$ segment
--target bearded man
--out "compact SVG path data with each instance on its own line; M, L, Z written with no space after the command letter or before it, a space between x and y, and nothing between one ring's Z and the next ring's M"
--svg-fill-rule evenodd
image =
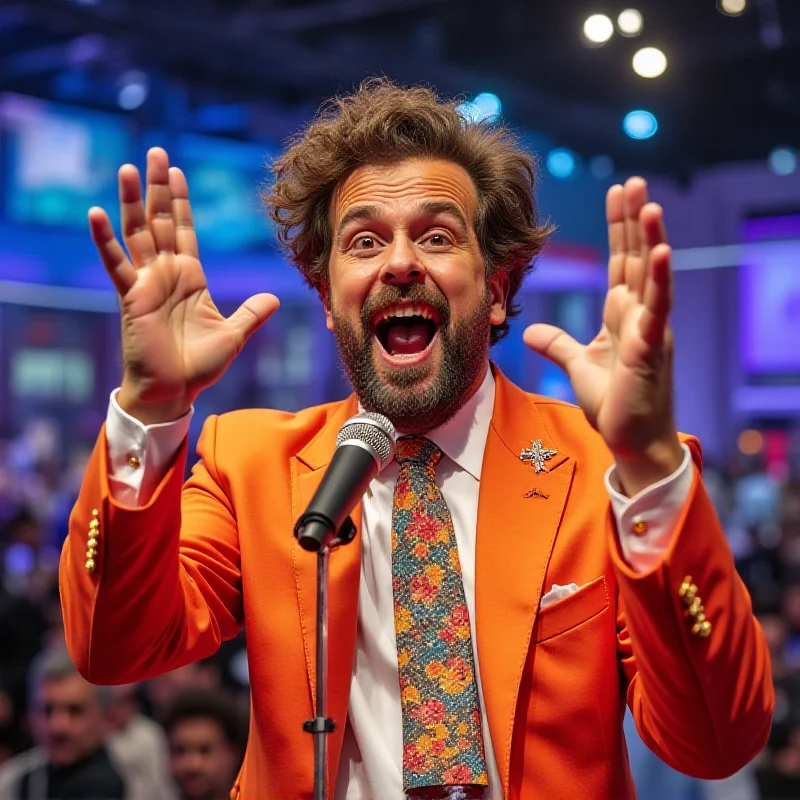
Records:
M370 485L353 515L359 538L331 558L329 713L340 725L330 737L328 787L337 800L452 797L513 798L633 798L621 722L626 702L646 743L671 766L701 778L725 777L752 759L766 742L774 700L767 647L701 479L699 443L677 434L672 405L671 258L661 210L638 177L608 191L609 286L600 333L585 347L554 327L535 324L523 333L526 344L566 369L580 407L522 392L489 359L490 346L507 333L520 285L550 231L536 219L534 163L502 124L469 123L430 91L376 80L328 104L274 165L276 181L265 199L290 258L319 296L354 391L350 399L290 414L257 408L207 419L191 478L182 487L189 415L198 393L219 378L251 334L279 308L275 296L256 293L226 320L211 301L200 263L185 178L159 148L148 153L146 203L133 165L119 171L124 251L102 209L90 210L92 236L121 301L124 368L73 513L60 567L68 645L84 676L97 683L133 683L208 656L246 627L253 709L247 753L232 798L310 798L313 782L312 742L301 723L314 715L315 559L299 548L292 529L326 471L340 427L361 408L386 414L400 432L395 459Z

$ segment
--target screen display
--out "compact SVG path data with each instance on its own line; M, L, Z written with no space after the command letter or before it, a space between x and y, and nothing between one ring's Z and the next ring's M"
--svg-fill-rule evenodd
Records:
M125 119L115 115L91 111L12 94L5 94L0 97L0 120L8 133L6 168L7 214L12 221L86 229L86 213L93 204L106 208L115 224L118 220L117 171L122 164L131 160L133 153L132 133Z
M800 373L800 253L800 214L776 217L751 219L746 222L740 277L741 321L741 348L743 367L751 374Z
M179 137L172 161L184 171L188 183L194 221L200 248L231 252L256 249L275 243L274 228L262 204L259 193L269 179L268 164L275 152L264 145L193 135Z

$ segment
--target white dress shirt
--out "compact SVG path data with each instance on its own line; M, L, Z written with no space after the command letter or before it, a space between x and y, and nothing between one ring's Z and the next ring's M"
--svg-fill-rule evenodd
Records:
M392 585L391 526L394 489L400 467L393 461L370 485L363 499L362 546L357 638L347 722L335 793L336 800L404 800L402 773L402 718L396 650ZM479 488L484 451L494 405L495 381L489 368L479 389L450 421L426 435L444 452L436 470L436 481L451 512L460 558L465 595L475 647L475 552ZM191 412L175 422L146 427L122 411L116 402L116 391L111 397L107 421L109 482L114 499L132 508L145 504L162 478L168 465L188 431ZM617 524L623 555L634 570L642 572L656 564L667 548L692 484L691 456L684 445L684 462L673 475L630 499L622 494L612 466L605 478ZM487 800L502 800L502 790L484 707L479 661L475 653L475 666L489 781ZM647 533L638 537L631 533L634 522L639 520L647 522Z

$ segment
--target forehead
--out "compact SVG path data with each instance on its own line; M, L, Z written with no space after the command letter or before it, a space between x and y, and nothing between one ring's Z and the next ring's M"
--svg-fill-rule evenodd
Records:
M212 742L224 740L224 733L222 727L215 719L197 716L199 717L187 717L176 722L173 726L169 736L172 741L197 741Z
M419 203L429 201L441 201L454 204L459 208L467 221L473 222L477 207L477 195L473 182L464 168L450 161L435 159L410 159L397 163L384 165L372 164L358 168L337 186L332 199L330 213L333 226L354 206L376 206L386 213L401 213L415 208Z
M78 674L58 678L46 679L38 686L38 694L39 698L51 701L88 703L94 699L94 688Z

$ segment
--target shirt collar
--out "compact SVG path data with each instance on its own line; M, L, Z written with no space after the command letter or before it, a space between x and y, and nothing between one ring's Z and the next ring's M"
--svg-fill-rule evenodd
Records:
M491 368L487 365L486 374L480 386L462 407L448 422L426 434L452 461L479 481L481 473L487 437L492 418L495 396L495 382Z
M477 480L480 480L485 447L494 407L495 393L495 381L491 368L487 365L485 377L477 390L451 419L441 426L424 434L439 447L443 453Z

